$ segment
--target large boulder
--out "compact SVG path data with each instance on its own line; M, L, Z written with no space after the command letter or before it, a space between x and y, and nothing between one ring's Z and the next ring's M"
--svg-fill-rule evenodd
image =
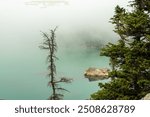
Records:
M86 70L84 74L85 77L89 79L89 81L94 81L99 80L108 79L108 75L109 69L103 68L102 69L98 68L90 68Z

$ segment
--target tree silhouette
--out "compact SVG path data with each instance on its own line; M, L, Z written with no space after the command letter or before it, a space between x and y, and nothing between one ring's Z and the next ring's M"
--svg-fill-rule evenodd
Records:
M48 87L49 85L52 89L52 93L50 97L48 98L51 100L56 100L63 99L64 94L63 96L62 91L69 91L67 90L66 89L59 86L59 83L71 83L71 79L70 79L63 77L59 79L56 78L57 73L56 68L55 61L59 59L56 56L57 49L56 36L55 34L57 27L53 30L50 30L50 34L43 32L42 33L44 40L41 46L39 46L40 48L48 51L48 54L47 59L49 66L48 64L48 69L49 73L48 76L50 79L49 83L48 81Z

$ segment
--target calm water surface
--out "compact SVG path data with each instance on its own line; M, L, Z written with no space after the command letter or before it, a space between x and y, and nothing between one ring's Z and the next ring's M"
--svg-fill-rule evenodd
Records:
M66 76L65 77L73 78L73 82L70 84L62 84L62 86L70 91L70 93L65 93L64 99L88 99L90 96L90 94L98 90L98 83L103 81L90 82L85 78L83 74L86 69L90 67L96 67L105 68L109 66L108 58L99 56L99 51L93 47L89 47L84 43L90 43L92 39L92 41L101 42L100 46L104 44L109 41L116 42L117 36L112 32L113 26L107 22L113 14L114 7L118 4L125 5L125 0L121 4L120 0L116 0L116 2L108 3L111 0L101 0L104 2L100 2L100 0L67 0L63 1L51 0L47 1L37 0L0 0L0 99L47 99L50 95L51 89L47 85L49 79L46 77L47 71L46 55L47 55L46 51L41 50L37 47L42 43L42 36L40 32L41 31L47 32L56 26L60 26L57 31L57 36L58 50L57 55L59 59L56 63L57 69L57 73L58 77ZM107 9L107 13L103 11Z

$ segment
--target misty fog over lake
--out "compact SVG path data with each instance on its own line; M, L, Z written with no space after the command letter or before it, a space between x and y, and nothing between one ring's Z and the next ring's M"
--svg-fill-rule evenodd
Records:
M47 99L50 95L51 89L47 85L48 81L47 72L48 74L46 59L47 53L46 51L40 50L38 46L42 43L43 39L41 32L49 32L50 29L54 29L57 25L58 27L56 34L56 40L58 45L58 49L57 56L59 59L56 63L58 77L66 76L65 77L73 78L73 82L70 84L65 84L62 86L71 92L69 93L65 93L64 99L88 99L93 92L97 91L99 82L107 82L105 81L99 81L89 82L87 78L84 78L84 71L90 67L109 68L109 59L105 57L99 56L100 52L100 48L104 46L108 42L115 42L119 38L113 31L113 24L109 23L109 19L113 16L115 6L118 5L126 7L128 0L0 0L0 99Z

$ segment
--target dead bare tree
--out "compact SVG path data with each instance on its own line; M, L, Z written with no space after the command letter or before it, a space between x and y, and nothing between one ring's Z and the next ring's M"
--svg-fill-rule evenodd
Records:
M57 75L55 61L58 60L58 59L55 54L56 54L57 50L56 36L55 34L57 27L53 30L50 30L50 34L43 32L42 33L44 40L41 46L39 46L40 48L48 51L48 53L47 60L49 65L48 66L49 73L48 76L50 79L49 83L48 81L48 87L49 85L52 89L52 93L50 97L48 98L51 100L58 100L63 99L64 96L62 92L65 91L69 91L64 88L60 87L59 88L59 83L71 83L71 79L70 79L63 77L59 79L56 78L56 73Z

